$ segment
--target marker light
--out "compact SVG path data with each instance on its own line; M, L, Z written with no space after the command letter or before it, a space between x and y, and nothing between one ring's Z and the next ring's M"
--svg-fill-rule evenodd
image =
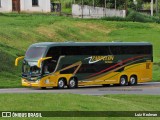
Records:
M45 80L45 84L49 84L49 80L47 80L49 79Z

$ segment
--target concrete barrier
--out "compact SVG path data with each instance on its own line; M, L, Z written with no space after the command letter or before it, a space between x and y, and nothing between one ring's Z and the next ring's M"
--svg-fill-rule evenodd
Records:
M73 4L72 7L72 16L74 17L89 18L101 18L106 16L107 17L111 17L115 16L117 17L121 17L125 18L126 16L126 10L123 10L109 9L101 7L96 7L85 5L81 6L83 5Z

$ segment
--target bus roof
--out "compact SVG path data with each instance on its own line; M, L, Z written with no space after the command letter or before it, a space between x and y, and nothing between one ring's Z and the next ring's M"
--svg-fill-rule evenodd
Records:
M152 45L151 43L147 42L39 42L41 43L36 43L31 45L32 47L37 46L51 47L58 46L125 46L127 45L132 46L136 46L141 45L139 46L148 45Z

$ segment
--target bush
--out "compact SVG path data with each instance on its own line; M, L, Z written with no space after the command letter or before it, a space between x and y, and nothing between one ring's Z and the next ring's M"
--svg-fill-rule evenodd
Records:
M113 21L126 21L126 18L118 17L103 17L102 20Z
M155 16L151 16L139 13L135 11L129 11L129 12L126 18L128 21L132 21L135 22L133 21L138 22L151 22L160 23L160 19L159 18Z
M152 19L147 19L146 16L134 11L131 11L128 15L126 19L129 21L138 22L152 22Z
M160 19L157 17L153 17L139 13L135 11L131 10L129 10L126 18L118 17L106 17L102 18L103 20L114 21L127 21L138 22L142 22L146 23L147 22L151 22L160 23Z

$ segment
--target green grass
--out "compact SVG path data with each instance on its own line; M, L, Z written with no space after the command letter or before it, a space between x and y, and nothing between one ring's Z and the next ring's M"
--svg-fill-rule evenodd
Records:
M46 111L127 111L154 111L158 111L160 108L159 104L160 102L160 96L150 95L115 95L95 96L84 95L68 94L50 94L52 93L44 94L40 93L38 94L0 94L0 111L9 111L7 110L14 111L31 111L29 110L37 111L41 111L39 110ZM112 105L115 104L114 106Z
M160 101L160 96L150 95L115 95L95 96L82 95L68 94L0 94L0 111L159 111L160 107L159 105ZM129 120L132 118L127 118L125 119ZM135 118L138 119L143 119L141 118ZM50 118L45 118L48 119ZM79 119L81 118L76 118ZM97 118L92 118L95 119Z
M153 80L155 81L160 80L159 74L160 66L159 67L160 61L160 53L159 55L160 47L160 34L159 36L160 30L160 24L152 23L125 22L107 21L103 20L79 19L61 16L61 17L48 14L21 14L12 13L8 14L0 14L0 62L0 88L5 87L20 87L21 66L17 67L14 67L14 61L17 56L25 55L25 52L30 45L37 42L62 42L67 40L70 41L96 42L125 41L131 42L138 41L136 42L144 41L151 42L154 47L154 62L155 62L153 74Z

